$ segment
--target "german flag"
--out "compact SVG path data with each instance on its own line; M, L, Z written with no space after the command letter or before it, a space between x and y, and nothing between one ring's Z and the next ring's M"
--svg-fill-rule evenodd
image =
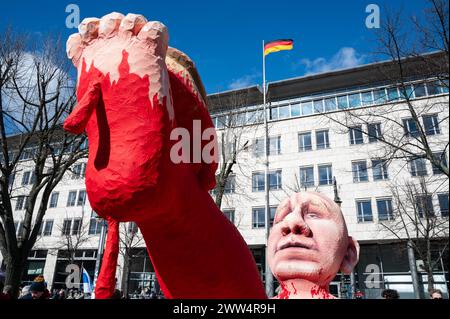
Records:
M283 50L292 50L293 48L293 40L291 39L281 39L279 40L271 41L265 44L264 47L264 56L265 56L273 52L277 52Z

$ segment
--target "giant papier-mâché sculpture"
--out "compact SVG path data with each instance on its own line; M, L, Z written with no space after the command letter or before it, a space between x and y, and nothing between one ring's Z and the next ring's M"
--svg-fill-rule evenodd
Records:
M216 160L186 163L174 163L170 157L171 148L177 141L169 139L174 128L184 128L193 133L194 120L200 120L203 131L213 126L206 105L205 91L192 61L184 54L168 46L168 31L161 22L148 22L142 15L112 13L100 18L87 18L79 25L79 31L67 40L67 54L78 70L77 96L78 104L64 123L64 129L75 134L86 132L89 140L89 155L86 172L86 188L90 204L97 213L108 221L109 231L102 265L95 291L96 298L109 298L114 292L119 239L118 222L135 221L141 230L164 295L168 298L262 298L266 297L254 260L245 242L237 230L218 209L208 193L215 185ZM216 139L212 134L200 143L203 149Z

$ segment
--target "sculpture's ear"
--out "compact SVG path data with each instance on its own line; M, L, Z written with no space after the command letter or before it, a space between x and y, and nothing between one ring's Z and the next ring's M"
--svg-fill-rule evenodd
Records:
M349 236L348 237L348 245L346 251L346 253L343 259L340 269L343 274L347 274L347 275L351 273L356 265L359 259L359 252L360 248L358 243L353 237Z

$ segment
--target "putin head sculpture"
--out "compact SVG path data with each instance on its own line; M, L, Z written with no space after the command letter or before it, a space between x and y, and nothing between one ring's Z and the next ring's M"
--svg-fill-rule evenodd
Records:
M334 298L329 292L329 284L339 271L345 274L350 274L358 260L359 248L358 242L348 235L346 224L340 208L337 204L322 194L314 192L303 192L294 194L280 204L275 215L274 224L271 230L268 243L268 258L270 267L274 275L281 284L281 293L275 298L286 299L323 299Z

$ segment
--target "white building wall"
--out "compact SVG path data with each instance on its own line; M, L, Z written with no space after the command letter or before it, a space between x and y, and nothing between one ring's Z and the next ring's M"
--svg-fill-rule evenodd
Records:
M283 190L270 191L270 205L276 205L291 194L298 188L299 170L301 166L314 166L315 187L307 188L326 194L330 199L334 197L332 185L318 186L318 164L332 164L333 175L336 177L342 202L342 209L350 234L360 241L392 240L397 238L378 222L376 202L376 198L392 197L390 185L403 185L407 181L418 181L418 177L411 177L406 160L393 160L388 169L389 179L385 181L374 181L372 172L370 159L380 157L384 147L381 142L368 143L368 136L364 135L364 144L350 145L349 135L346 129L334 120L343 119L344 111L338 111L333 114L317 115L273 121L269 123L269 137L281 136L281 154L269 156L270 170L282 169ZM236 176L236 194L225 194L222 209L235 209L236 225L249 245L264 245L265 228L252 229L252 207L265 207L265 192L252 192L251 172L259 171L264 172L264 157L256 158L252 153L252 146L241 152L233 169ZM357 222L356 199L371 199L373 222ZM448 120L439 123L441 134L428 137L434 151L442 151L448 141ZM353 183L352 161L367 160L369 181ZM427 181L432 192L438 188L440 192L448 192L448 183L442 183L443 176L432 176L432 165L427 161ZM255 138L264 138L264 126L255 125L253 130L245 129L241 138L241 144L248 140L252 145ZM330 149L316 150L315 131L329 129ZM312 132L313 151L299 152L298 133ZM417 108L439 102L448 103L448 95L435 98L414 101ZM398 104L399 111L392 115L401 123L401 119L411 115L404 105ZM448 118L448 108L444 111L440 108L428 109L426 114L438 113L440 120ZM435 210L440 211L436 195L433 199ZM219 142L224 130L218 130ZM382 131L386 130L385 123L382 123ZM374 106L365 110L371 112ZM447 148L446 155L448 160L449 156ZM400 130L397 134L404 134Z

